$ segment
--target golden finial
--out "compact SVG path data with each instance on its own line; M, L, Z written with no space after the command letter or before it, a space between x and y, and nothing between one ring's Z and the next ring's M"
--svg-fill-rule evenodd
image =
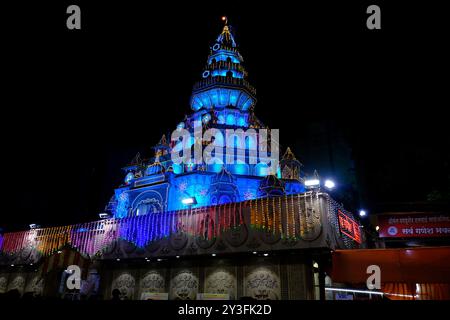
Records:
M226 16L222 16L222 18L221 18L225 25L229 24L228 23L228 18Z

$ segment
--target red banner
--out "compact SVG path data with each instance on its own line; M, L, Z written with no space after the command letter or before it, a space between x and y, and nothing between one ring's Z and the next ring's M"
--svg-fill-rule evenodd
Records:
M341 232L358 243L361 244L361 235L359 225L351 218L342 212L342 211L338 210L339 225Z
M379 237L402 238L415 238L438 237L450 237L450 215L446 214L437 214L415 213L408 214L401 213L397 214L378 215Z

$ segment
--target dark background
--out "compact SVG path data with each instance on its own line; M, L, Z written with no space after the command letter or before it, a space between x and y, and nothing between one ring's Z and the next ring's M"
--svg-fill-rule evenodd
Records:
M438 3L401 1L395 3L335 1L217 2L186 1L182 2L100 1L38 1L7 6L1 13L2 26L2 120L4 187L0 226L7 230L21 229L31 222L46 226L95 220L123 178L120 168L128 163L137 152L146 153L189 112L189 101L192 85L200 78L211 44L223 28L219 17L227 15L236 35L251 83L258 89L257 116L272 128L279 128L283 147L291 146L309 173L317 168L322 176L332 177L342 184L335 196L343 198L349 189L354 195L349 203L351 211L362 207L374 214L380 204L406 202L449 202L449 137L448 128L449 56L446 12ZM71 4L79 4L82 12L82 31L66 29L66 7ZM382 12L382 30L366 29L366 7L371 4L379 4ZM339 153L341 146L351 158L347 165L331 167L321 160ZM348 175L356 176L351 188L341 182L351 180ZM326 144L338 136L340 143Z

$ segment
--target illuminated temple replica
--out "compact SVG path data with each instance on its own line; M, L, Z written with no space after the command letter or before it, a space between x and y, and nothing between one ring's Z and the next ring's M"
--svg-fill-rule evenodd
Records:
M263 160L271 155L272 143L258 150L259 136L245 135L243 140L233 139L236 149L244 149L246 162L227 165L192 162L179 164L172 162L171 153L176 146L171 136L163 136L154 148L154 158L142 160L139 154L124 169L124 182L115 191L105 210L104 219L75 225L47 228L38 228L0 235L0 293L16 288L22 293L31 292L35 295L54 296L76 299L83 295L110 299L114 289L118 289L122 299L203 299L211 298L238 299L245 297L260 299L317 299L323 294L326 277L325 269L329 262L331 250L342 248L359 248L364 244L358 224L352 215L319 188L309 189L305 187L302 166L289 148L282 151L278 168L274 171ZM193 135L187 146L204 150L208 145L195 138L193 125L200 122L202 131L212 128L220 130L225 138L225 129L268 129L255 115L256 91L247 80L247 73L230 27L226 23L223 30L211 47L200 81L195 84L190 101L191 114L182 119L174 130L185 130ZM80 290L69 290L65 285L68 265L79 265L82 270L82 285ZM252 150L257 150L259 162L251 165Z

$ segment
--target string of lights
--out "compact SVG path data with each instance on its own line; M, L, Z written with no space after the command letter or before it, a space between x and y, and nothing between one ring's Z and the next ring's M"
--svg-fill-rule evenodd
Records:
M235 204L226 204L195 209L189 209L177 211L157 212L141 216L135 216L119 219L113 218L92 222L67 226L33 229L0 235L0 251L7 254L15 254L27 248L36 249L44 256L50 255L67 245L77 249L80 253L89 256L99 254L114 242L120 239L128 241L138 247L143 248L155 241L170 237L174 233L185 233L191 236L204 238L209 240L219 237L223 233L235 228L239 225L249 223L250 228L280 235L284 239L300 239L314 228L313 215L317 214L320 207L318 194L304 194L249 200ZM327 216L329 221L339 233L338 210L343 210L331 197L326 197L328 210ZM246 221L245 212L247 212L250 221ZM351 239L345 241L351 244Z

